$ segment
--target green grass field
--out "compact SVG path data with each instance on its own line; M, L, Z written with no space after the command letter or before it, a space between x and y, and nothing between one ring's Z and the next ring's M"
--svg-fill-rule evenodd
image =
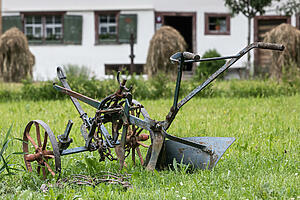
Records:
M39 188L45 181L32 173L20 172L13 176L3 176L0 185L0 198L9 199L61 199L196 199L300 199L300 144L300 95L287 97L253 98L227 98L193 99L181 110L168 132L174 135L182 137L189 136L204 136L235 137L236 141L226 152L216 167L211 171L204 171L200 170L190 174L183 170L152 172L145 171L140 165L133 166L132 162L128 160L128 167L120 172L133 174L130 182L134 188L125 190L119 185L108 185L101 183L94 188L89 186L67 185L60 188L51 186L47 193L42 193ZM81 122L75 109L70 100L62 101L45 101L37 102L25 101L0 103L0 119L1 139L13 123L12 136L21 138L26 125L30 120L39 119L45 121L56 135L62 134L69 118L75 122L70 135L74 140L72 147L83 145L83 140L79 130ZM97 152L91 153L87 152L78 154L62 157L62 177L69 177L73 174L94 174L100 171L118 172L119 164L115 161L98 162ZM141 101L153 119L163 120L172 103L171 100ZM20 141L13 141L6 153L22 151L22 145ZM24 165L22 155L15 155L10 162ZM94 110L89 107L83 106L90 116L94 115ZM47 182L54 184L56 180L49 175ZM94 164L90 165L88 161L94 161Z

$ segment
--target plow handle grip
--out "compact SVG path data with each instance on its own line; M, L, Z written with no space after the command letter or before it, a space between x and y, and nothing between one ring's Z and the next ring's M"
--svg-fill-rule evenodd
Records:
M60 80L62 79L66 79L66 76L62 68L61 67L57 67L57 75Z
M285 47L283 47L285 46L280 44L268 43L258 42L257 45L257 47L263 49L267 49L276 50L283 51Z
M183 52L183 56L185 59L192 60L199 60L200 59L200 55L195 54L193 53L187 52Z

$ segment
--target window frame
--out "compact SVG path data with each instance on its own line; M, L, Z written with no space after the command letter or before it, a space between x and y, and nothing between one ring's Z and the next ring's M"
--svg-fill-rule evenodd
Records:
M204 21L205 31L205 35L228 35L232 34L230 32L231 28L230 27L231 15L228 13L205 13ZM226 21L226 31L224 32L217 32L209 30L209 18L211 17L225 17Z
M25 18L28 16L41 16L41 22L42 26L41 35L41 40L29 40L27 37L29 45L36 44L63 44L64 42L64 14L65 16L66 12L22 12L21 15L22 20L23 32L25 34L26 38L27 36L25 33ZM47 40L46 33L47 35L46 24L46 16L60 16L61 18L61 39L57 40Z
M36 32L37 28L40 28L40 32L39 35L40 39L39 40L43 39L42 38L43 32L42 33L43 28L43 24L42 20L43 22L41 15L40 18L40 23L38 24L35 23L36 18L35 17L39 16L37 15L29 15L31 16L25 16L24 19L24 33L26 36L28 40L29 40L27 32L27 28L31 27L29 28L33 29L31 30L33 38L34 37L38 34ZM26 18L28 17L28 18L30 17L32 21L29 25L29 23L27 23Z
M120 12L119 10L115 10L113 11L96 11L94 12L95 22L95 44L98 45L120 44L119 39L119 20ZM100 35L99 30L99 16L101 15L116 15L116 41L100 41L99 36Z

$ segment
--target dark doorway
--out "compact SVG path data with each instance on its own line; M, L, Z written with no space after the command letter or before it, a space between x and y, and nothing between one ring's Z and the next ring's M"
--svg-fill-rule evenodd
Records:
M180 33L184 38L187 44L187 48L186 50L190 52L193 52L193 17L191 16L163 16L163 24L171 26L180 32ZM192 69L192 64L188 64L184 70L189 71L193 70Z

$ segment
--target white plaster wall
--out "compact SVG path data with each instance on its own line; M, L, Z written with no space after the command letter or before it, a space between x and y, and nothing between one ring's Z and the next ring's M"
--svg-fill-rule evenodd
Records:
M33 73L36 80L46 80L55 78L56 74L56 67L69 64L74 64L88 67L93 75L100 79L105 77L104 64L119 64L130 63L130 57L129 59L130 49L129 44L99 45L95 45L95 33L94 12L90 11L85 12L67 12L67 14L74 15L83 15L83 26L82 45L30 45L30 49L35 56L36 62ZM135 63L145 63L147 54L149 41L154 33L154 12L151 10L141 10L143 11L127 10L120 13L132 13L137 14L138 18L137 43L135 45L134 51L135 55Z
M128 14L130 13L137 14L138 19L137 42L134 47L135 59L135 63L145 63L147 54L149 41L154 33L154 13L151 1L145 0L113 0L109 1L103 0L66 0L62 1L58 0L45 1L35 0L3 0L3 15L17 15L21 12L38 11L67 11L67 14L74 15L83 15L83 26L82 45L30 45L30 49L35 56L36 61L33 74L35 80L44 80L56 78L56 67L69 64L75 64L81 66L85 66L89 68L93 75L100 79L105 77L104 64L118 64L131 63L129 58L130 50L129 44L95 45L95 34L94 11L99 10L121 10L121 13Z
M204 24L204 13L230 13L230 11L224 4L224 0L215 0L203 1L199 0L175 1L170 2L165 0L154 0L154 7L156 11L187 12L196 12L197 14L196 27L197 31L196 35L197 45L197 52L201 55L209 49L215 48L223 56L236 54L242 49L247 46L248 27L248 23L247 19L244 15L240 14L231 18L230 35L205 35L204 32L205 29ZM280 6L288 0L282 0L279 2L274 2L273 5L266 9L265 15L280 15L285 13L281 13L277 10L277 6L281 7ZM246 55L231 67L232 68L246 67L247 57ZM251 23L251 30L250 39L252 43L254 40L254 21L252 18ZM292 15L291 20L291 25L296 26L296 17ZM250 51L252 62L254 59L254 50Z
M22 11L67 11L65 10L72 11L84 11L105 10L132 10L140 9L138 10L146 9L152 9L152 0L95 0L2 0L3 11L7 12Z
M129 55L130 49L128 44L100 45L95 45L94 11L101 10L121 10L121 13L132 13L138 15L138 24L137 43L135 46L135 63L145 63L148 50L149 42L154 33L154 15L155 11L162 12L196 12L196 44L197 52L202 54L209 49L215 48L222 56L236 54L247 45L247 17L240 15L231 18L231 26L230 35L204 35L204 12L219 13L230 13L229 9L224 6L224 0L212 0L208 1L194 0L175 0L171 1L163 0L87 0L50 0L47 1L43 0L2 0L3 15L14 15L20 12L39 11L67 11L67 14L78 15L83 15L83 26L82 45L31 45L30 49L36 58L36 64L34 70L34 78L37 80L53 79L56 75L56 67L60 65L73 64L87 66L97 78L104 78L104 64L122 64L130 62ZM246 55L232 67L245 67ZM277 14L275 5L268 9L267 15ZM253 20L252 23L251 41L253 41ZM292 17L292 25L295 25L295 17ZM252 60L254 58L252 50Z
M237 53L247 45L247 18L242 15L239 15L231 18L231 26L230 35L204 35L205 25L205 13L230 13L230 10L224 6L224 0L217 0L201 1L197 0L181 1L177 1L171 4L167 1L154 0L154 6L156 11L183 12L197 12L196 21L196 33L197 51L201 56L206 51L210 49L216 49L222 56L233 55ZM234 65L231 67L241 67L245 66L244 61L245 63L247 59L246 56L242 58Z
M247 46L247 30L248 32L247 23L247 18L241 15L239 15L230 19L230 35L205 35L204 32L205 27L204 26L204 12L198 12L198 21L199 19L197 30L198 33L197 42L198 51L200 55L204 55L202 54L209 49L215 49L223 56L235 55L236 54L245 47ZM239 67L244 67L248 56L243 56L237 63L232 66L232 68Z
M153 0L154 7L156 10L163 11L183 11L187 12L189 11L191 12L205 10L209 10L215 12L221 12L225 10L226 9L224 5L224 0L208 0L210 1L204 0L185 0L187 1L179 0L168 1L166 0Z

